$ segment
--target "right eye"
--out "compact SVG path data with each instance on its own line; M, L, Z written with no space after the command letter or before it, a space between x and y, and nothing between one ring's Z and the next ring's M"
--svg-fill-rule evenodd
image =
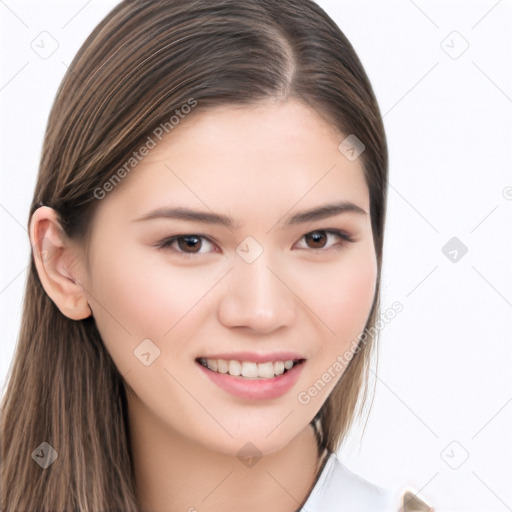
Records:
M209 245L213 246L213 243L205 235L191 234L184 234L182 235L175 235L167 238L159 242L156 246L160 249L170 250L186 257L191 257L195 255L208 253L208 250L200 252L204 245L204 241L206 241L206 247Z

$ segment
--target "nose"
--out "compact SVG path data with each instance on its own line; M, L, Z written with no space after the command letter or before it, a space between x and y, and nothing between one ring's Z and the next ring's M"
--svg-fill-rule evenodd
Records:
M271 266L263 253L257 260L249 264L240 258L236 262L234 268L229 274L220 302L218 312L219 321L226 327L245 327L263 334L272 332L282 327L294 325L296 315L296 298L287 283L286 277Z

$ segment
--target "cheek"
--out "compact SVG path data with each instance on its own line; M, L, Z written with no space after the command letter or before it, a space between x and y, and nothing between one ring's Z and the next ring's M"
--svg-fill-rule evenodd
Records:
M95 263L92 287L94 299L91 304L98 329L107 348L121 372L130 369L134 363L134 351L144 339L151 339L162 352L168 347L171 341L174 355L180 354L180 344L186 344L186 336L176 336L186 324L192 330L188 322L200 308L204 298L222 275L224 269L203 267L187 268L171 264L164 254L149 255L147 249L137 250L119 250L120 244L115 253L106 253L104 259L98 259ZM111 256L123 254L123 257Z
M365 262L364 259L344 271L340 276L337 288L331 290L332 297L335 298L331 301L329 312L333 320L339 331L352 338L358 335L363 328L369 315L375 292L376 274L376 270L373 257L368 257Z
M93 300L92 307L95 320L105 345L115 360L125 367L128 363L127 357L144 338L160 338L164 332L171 328L180 309L177 294L170 289L168 279L163 278L158 268L152 267L149 263L137 258L135 254L118 246L118 250L103 254L95 260L92 288ZM168 303L174 298L175 304Z
M318 285L309 287L313 291L308 296L310 300L308 306L317 314L321 321L315 322L318 327L315 346L308 372L304 377L305 385L297 396L298 402L316 413L320 408L342 376L351 360L359 341L359 337L366 324L374 297L377 271L377 265L372 246L371 250L354 252L331 267L324 266L309 274L308 282L312 284L315 280Z
M302 282L302 296L307 297L306 304L317 316L325 334L320 338L327 341L334 340L338 348L342 347L360 334L367 320L374 297L377 271L376 260L372 247L363 248L359 250L350 252L346 257L330 265L321 265L309 268L307 273L301 274L309 277Z

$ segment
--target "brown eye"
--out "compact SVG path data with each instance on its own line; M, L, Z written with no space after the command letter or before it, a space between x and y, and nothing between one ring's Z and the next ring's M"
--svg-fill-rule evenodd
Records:
M314 231L314 232L304 235L307 244L312 243L312 245L308 245L309 248L316 249L320 249L325 246L327 241L327 237L325 231Z
M202 235L188 234L183 235L176 235L165 239L159 242L156 246L160 249L177 253L177 254L185 257L199 255L211 252L214 247L213 243L206 237Z
M201 238L193 235L189 236L184 236L177 238L178 245L179 249L184 252L193 253L198 252L201 248Z
M306 234L301 237L302 249L310 250L310 252L326 253L330 251L340 251L346 244L354 242L354 239L348 234L336 229L316 230Z

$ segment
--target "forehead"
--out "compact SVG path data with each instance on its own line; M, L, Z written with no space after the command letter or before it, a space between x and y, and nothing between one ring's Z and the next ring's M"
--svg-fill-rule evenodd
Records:
M350 161L337 149L345 136L310 107L296 100L278 103L269 103L247 107L219 107L205 112L197 111L155 145L118 187L102 203L101 208L107 210L115 206L126 214L143 215L147 209L179 202L214 210L242 220L246 216L275 217L281 211L288 210L299 201L302 208L314 206L319 202L346 200L355 202L368 211L368 195L361 160Z
M277 157L295 158L311 156L318 162L320 155L320 150L313 154L315 148L324 150L326 145L333 145L335 150L341 140L342 134L311 107L296 99L289 99L281 102L271 101L250 106L224 106L202 111L199 107L174 130L163 138L145 159L147 164L167 158L171 152L186 151L194 147L208 148L217 158L235 153L238 158L245 154L250 161L255 157L260 161Z

